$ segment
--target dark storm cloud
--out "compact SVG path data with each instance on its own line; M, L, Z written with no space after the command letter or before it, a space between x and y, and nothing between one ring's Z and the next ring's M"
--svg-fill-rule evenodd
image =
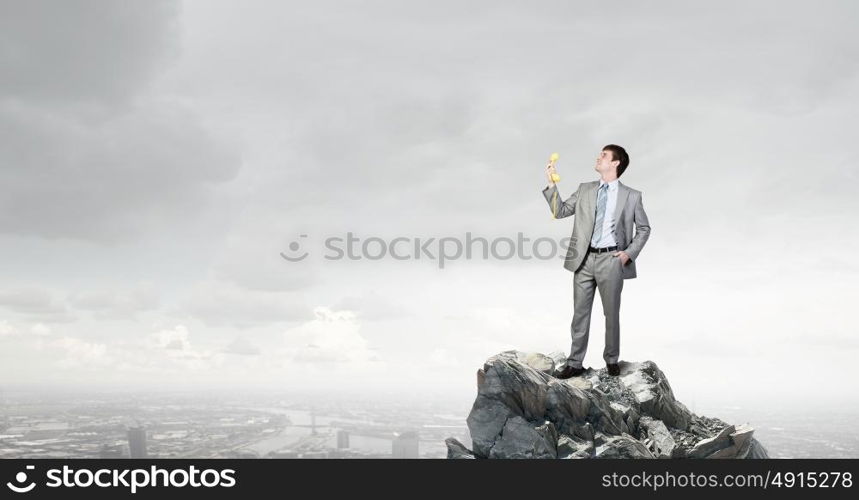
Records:
M0 151L0 231L21 234L34 234L46 237L68 237L110 241L149 233L164 224L192 229L198 215L212 204L212 190L218 183L230 180L237 172L238 162L234 153L213 140L192 115L170 106L154 103L148 108L114 117L98 125L88 126L69 116L0 103L0 132L9 145Z
M845 83L856 75L857 47L849 13L857 9L849 3L789 4L782 2L731 2L709 5L669 2L655 4L543 2L479 2L394 5L389 2L364 2L360 7L325 2L302 6L295 16L275 15L263 4L250 5L231 27L258 30L253 37L212 42L238 67L211 77L236 90L250 85L255 92L242 98L265 103L293 125L284 136L287 147L269 177L278 181L259 186L257 200L288 211L313 213L322 198L331 223L369 225L382 220L394 227L428 227L452 220L486 227L515 219L499 216L498 209L518 214L523 225L539 196L521 189L528 183L539 184L541 166L550 151L561 149L565 179L587 180L595 174L587 167L600 146L618 141L633 152L634 163L625 180L656 186L661 178L669 177L679 154L695 155L697 149L717 151L721 178L737 179L747 170L742 156L756 140L783 174L804 175L804 169L779 156L779 138L758 130L758 137L725 137L735 119L740 127L751 124L746 112L799 118L819 106L836 103ZM782 132L809 138L802 122ZM719 122L719 129L710 128L705 121Z
M177 53L179 3L171 1L119 2L92 0L57 1L43 0L23 1L1 0L0 6L0 93L6 98L13 98L60 106L78 102L106 104L123 104L134 96L142 86L148 84L157 68L163 61Z
M240 158L227 142L211 137L196 114L170 96L154 98L147 93L150 82L162 70L166 60L179 52L177 28L178 3L172 2L4 2L0 25L0 135L3 141L0 157L0 231L51 238L65 237L109 242L171 230L192 231L215 202L217 185L235 177Z

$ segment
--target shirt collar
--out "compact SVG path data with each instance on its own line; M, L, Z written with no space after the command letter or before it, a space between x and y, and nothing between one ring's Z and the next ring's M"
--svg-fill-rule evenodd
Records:
M616 179L608 183L608 189L611 190L616 190L618 186L619 179ZM600 179L600 188L606 183L604 180Z

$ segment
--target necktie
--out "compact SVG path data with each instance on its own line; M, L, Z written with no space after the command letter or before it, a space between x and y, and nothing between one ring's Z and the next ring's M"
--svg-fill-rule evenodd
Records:
M603 224L607 202L607 196L608 184L606 183L600 187L598 194L596 217L593 234L591 242L591 246L597 248L598 243L602 238L603 228Z

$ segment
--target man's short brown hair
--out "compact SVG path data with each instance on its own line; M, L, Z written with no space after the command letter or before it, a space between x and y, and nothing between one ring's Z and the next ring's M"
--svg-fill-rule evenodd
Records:
M612 155L612 161L618 161L620 162L617 168L617 177L620 177L626 169L629 163L629 157L625 149L619 145L609 144L604 147L603 150L611 151Z

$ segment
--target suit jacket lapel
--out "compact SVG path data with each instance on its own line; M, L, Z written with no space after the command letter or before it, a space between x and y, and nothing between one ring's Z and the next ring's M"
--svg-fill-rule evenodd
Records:
M592 184L587 194L586 200L588 201L587 212L590 215L591 221L595 221L596 209L597 193L600 185L598 180L595 185Z
M618 182L618 190L616 203L615 210L615 218L616 224L620 224L622 214L626 206L627 201L630 193L630 189L619 181Z

